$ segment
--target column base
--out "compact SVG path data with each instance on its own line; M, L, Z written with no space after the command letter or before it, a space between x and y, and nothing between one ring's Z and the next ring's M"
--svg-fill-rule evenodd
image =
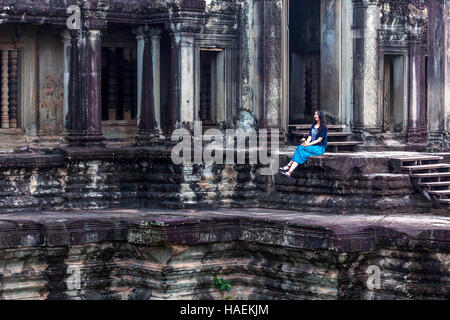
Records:
M271 145L272 137L272 133L273 129L278 131L279 139L278 144L279 142L279 147L282 147L286 145L287 137L286 133L283 129L276 127L263 126L259 126L256 130L257 132L258 142L258 146L260 146L261 145L260 140L260 135L259 131L262 129L266 129L267 131L267 146L270 147Z
M166 139L162 133L163 132L154 131L152 132L137 132L135 138L135 146L139 146L160 145L165 143Z
M407 138L407 143L410 144L414 145L417 144L421 144L426 143L426 135L424 136L422 131L420 128L416 128L410 127L409 129L408 127Z
M104 141L105 139L102 134L68 134L65 139L69 142L69 146L74 147L103 147L105 146Z
M428 138L427 151L430 152L439 152L450 151L450 133L446 131L429 131L428 134Z
M382 132L381 127L379 126L371 126L360 124L353 124L351 127L351 131L356 135L358 139L362 140L364 144L372 145L375 144L382 144L383 140L379 137Z

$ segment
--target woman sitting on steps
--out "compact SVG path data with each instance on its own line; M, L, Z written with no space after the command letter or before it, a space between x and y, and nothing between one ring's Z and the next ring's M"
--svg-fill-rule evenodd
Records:
M325 150L327 146L327 128L325 116L322 110L317 110L314 115L314 122L310 130L307 140L303 138L301 145L298 146L293 157L289 163L289 164L284 167L280 168L282 174L290 178L292 173L297 167L297 166L306 162L308 157L321 155L325 153Z

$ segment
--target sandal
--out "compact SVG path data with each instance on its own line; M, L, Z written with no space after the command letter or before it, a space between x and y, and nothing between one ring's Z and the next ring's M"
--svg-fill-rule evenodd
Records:
M289 172L281 172L281 174L289 178L290 180L291 178L291 173Z
M282 171L287 171L291 168L288 166L284 166L286 167L281 167L279 168L281 172Z

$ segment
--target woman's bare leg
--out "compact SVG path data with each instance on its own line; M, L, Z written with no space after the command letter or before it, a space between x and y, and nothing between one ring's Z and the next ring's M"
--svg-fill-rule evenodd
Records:
M291 164L290 170L287 172L282 172L282 174L290 178L292 173L296 168L299 164L293 161L292 161L288 164Z
M284 167L282 168L285 170L289 170L292 165L292 164L295 162L291 161Z
M295 162L292 162L292 165L290 167L289 173L291 173L296 169L299 164Z

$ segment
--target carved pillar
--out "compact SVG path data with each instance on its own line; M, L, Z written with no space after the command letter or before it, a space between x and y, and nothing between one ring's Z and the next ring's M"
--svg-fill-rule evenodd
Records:
M123 69L123 120L131 120L132 116L132 110L131 83L132 85L131 78L132 74L131 65L132 60L131 53L131 48L123 48L123 62L124 60Z
M69 91L70 69L71 45L71 38L69 30L65 30L61 33L64 49L64 84L63 82L64 88L63 98L64 100L63 105L63 109L64 127L66 131L68 127L68 122L69 100Z
M169 90L169 109L170 107L169 117L170 129L171 131L176 130L179 125L180 121L180 111L181 83L181 37L179 33L170 33L171 41L171 54L170 67Z
M450 0L428 0L428 42L429 48L428 71L428 147L429 151L441 151L450 149L450 140L449 136L450 126L450 56L448 52L450 49L450 24L449 20Z
M156 112L156 101L155 96L158 96L158 107L159 105L159 93L155 94L156 88L159 88L159 77L155 77L155 64L160 62L155 60L155 52L154 44L155 37L160 37L162 30L156 27L142 27L135 30L138 42L138 54L137 58L138 62L138 124L136 140L136 144L145 144L158 141L160 136L159 124L159 110ZM154 84L158 81L158 85ZM159 71L159 64L157 68ZM157 49L159 50L159 45Z
M169 85L169 126L171 131L181 127L193 131L193 125L196 99L195 94L195 73L198 67L195 63L195 38L205 24L205 19L206 1L183 1L174 7L174 11L171 17L171 22L167 25L170 31L171 45L171 55Z
M132 50L132 54L131 77L131 94L132 114L132 119L137 119L137 67L137 52L136 50Z
M278 130L281 143L285 141L285 135L281 124L282 104L282 27L283 1L279 0L265 0L263 7L263 70L263 96L264 98L262 106L263 110L259 113L260 121L258 127L268 129L269 141L270 141L271 130Z
M428 43L421 43L421 48L424 55L423 58L422 68L423 70L423 75L421 78L422 83L421 84L422 91L421 98L421 102L419 118L419 132L422 140L425 145L427 142L427 108L428 102L426 76L427 78L426 65L426 59L427 47ZM428 31L429 30L423 30L423 34Z
M424 143L421 130L421 115L425 106L425 56L422 47L422 42L419 34L411 34L409 58L409 104L408 135L408 144L417 144Z
M341 75L342 71L342 58L341 39L343 35L341 16L341 0L323 0L321 3L321 25L320 76L320 108L327 111L330 116L335 119L341 119L341 96L342 94L341 89L343 80Z
M17 97L18 99L17 87L18 77L17 79L18 56L18 50L10 50L9 53L10 57L9 66L9 116L10 114L9 123L9 128L17 128Z
M70 30L71 37L70 46L70 69L69 92L69 121L68 134L67 138L71 146L102 146L104 138L102 135L101 118L101 30Z
M194 104L195 100L194 89L195 81L194 72L195 68L194 61L195 63L194 35L189 33L179 32L171 32L171 73L169 81L170 107L170 127L172 131L182 126L189 130L193 130L194 112Z
M263 42L263 49L264 53L263 60L264 90L264 111L262 119L263 124L267 127L280 128L281 104L281 35L282 1L276 0L265 0L263 11L264 15Z
M353 81L354 87L353 91L354 109L353 130L360 133L364 131L371 133L376 133L381 132L381 122L378 97L379 89L379 45L378 30L380 26L380 10L377 0L353 0L354 10L354 44Z
M152 53L153 70L153 74L154 82L153 80L154 96L154 105L156 125L160 136L162 135L161 126L161 115L160 92L160 64L161 58L160 49L160 45L163 28L155 27L151 29Z
M9 53L6 49L1 52L1 110L1 128L5 129L9 128L9 83L8 85L9 76L8 69Z
M116 48L107 48L107 57L108 61L107 65L108 83L107 88L108 86L108 120L116 120L117 109L118 105L118 96L117 92L118 86L118 75L117 71L118 65L117 66Z

